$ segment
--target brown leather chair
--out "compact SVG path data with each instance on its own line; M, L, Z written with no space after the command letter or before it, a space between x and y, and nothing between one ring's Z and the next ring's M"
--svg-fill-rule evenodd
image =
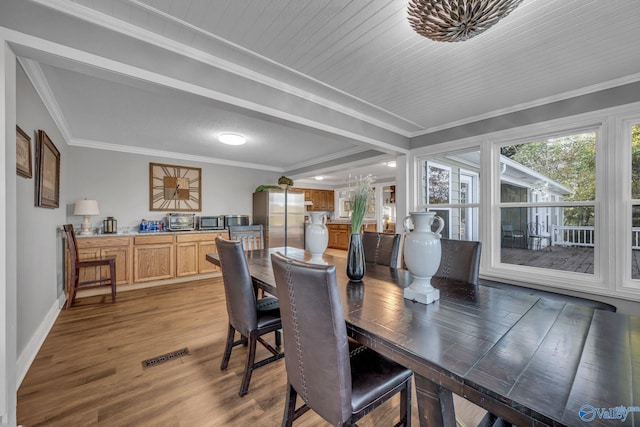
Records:
M455 240L440 238L442 252L441 261L438 269L434 276L466 282L474 285L478 284L479 269L481 252L481 243L476 241Z
M366 263L371 263L388 266L392 268L400 268L399 256L400 252L401 234L397 234L370 232L363 232L362 237Z
M280 302L285 352L288 356L285 360L288 382L288 389L282 426L291 426L293 421L310 409L333 425L353 426L358 419L367 414L400 391L400 426L411 426L411 383L412 371L348 339L336 276L335 266L314 265L296 261L275 252L272 256L272 264ZM304 403L296 410L296 402L298 394Z
M247 394L252 373L256 369L284 357L284 353L277 351L281 344L280 330L281 324L278 299L273 296L257 299L243 249L242 242L232 241L217 237L216 243L222 271L229 322L228 333L225 350L220 369L227 369L233 347L240 345L247 345L248 350L244 373L239 392L241 397ZM255 363L257 341L261 343L273 355ZM271 332L275 333L275 348L261 337ZM235 340L236 330L240 335L240 339Z
M70 272L69 289L69 293L65 309L69 309L75 300L78 289L87 289L110 286L111 288L112 303L116 301L116 261L114 257L99 259L86 259L80 260L78 256L77 243L73 225L67 224L63 226L66 238L69 254L69 267ZM80 270L86 268L98 268L94 277L98 278L80 281ZM109 276L103 278L103 267L108 267Z

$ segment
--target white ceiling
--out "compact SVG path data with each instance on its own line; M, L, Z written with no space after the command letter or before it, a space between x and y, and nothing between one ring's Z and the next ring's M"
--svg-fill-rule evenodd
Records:
M131 43L120 44L116 53L94 40L95 50L117 59L117 66L27 50L21 52L23 66L53 109L70 144L127 151L172 154L197 160L251 167L291 174L299 183L319 173L327 176L328 185L344 184L347 174L373 173L382 180L393 179L392 169L382 164L411 148L411 138L433 131L565 98L640 80L640 2L636 0L527 0L493 28L475 38L461 43L435 43L412 32L407 21L406 0L49 0L31 0L35 6L101 26L94 35L68 32L88 45L104 29L131 37ZM228 147L212 142L218 133L228 131L242 133L249 139L243 147ZM153 67L153 75L129 71L126 65L148 70ZM162 49L142 48L139 40ZM168 55L177 56L183 60L167 63Z

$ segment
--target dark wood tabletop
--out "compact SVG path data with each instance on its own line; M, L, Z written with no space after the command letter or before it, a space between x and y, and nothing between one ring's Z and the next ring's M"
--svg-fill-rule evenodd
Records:
M433 278L432 285L440 290L440 301L426 305L403 299L403 288L410 284L411 277L408 271L367 264L363 282L349 282L345 270L345 259L324 254L324 261L336 266L338 283L341 289L344 313L350 336L414 371L421 426L456 426L451 392L457 394L516 425L629 426L640 424L640 318L542 298L520 292ZM296 248L273 248L246 252L251 274L267 292L277 295L270 257L271 252L278 251L294 259L308 260L310 255ZM206 259L219 265L216 254L209 254Z

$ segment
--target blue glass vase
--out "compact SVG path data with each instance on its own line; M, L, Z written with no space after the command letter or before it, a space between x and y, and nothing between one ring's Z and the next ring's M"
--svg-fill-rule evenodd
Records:
M347 275L352 282L361 281L365 273L365 258L361 234L357 233L358 234L351 234L349 244L347 255L347 264L346 271Z

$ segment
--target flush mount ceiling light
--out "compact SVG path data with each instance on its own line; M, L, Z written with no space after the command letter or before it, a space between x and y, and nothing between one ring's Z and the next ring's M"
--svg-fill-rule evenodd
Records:
M324 178L324 176L318 175L319 176L315 176L315 180L323 180Z
M230 145L242 145L246 143L246 139L244 136L237 134L228 133L224 133L219 135L218 136L218 141L225 144Z
M434 41L449 42L454 42L467 40L485 31L514 10L523 0L409 0L408 9L408 19L411 26L417 33Z
M385 164L389 167L395 168L396 166L396 161L390 161Z

